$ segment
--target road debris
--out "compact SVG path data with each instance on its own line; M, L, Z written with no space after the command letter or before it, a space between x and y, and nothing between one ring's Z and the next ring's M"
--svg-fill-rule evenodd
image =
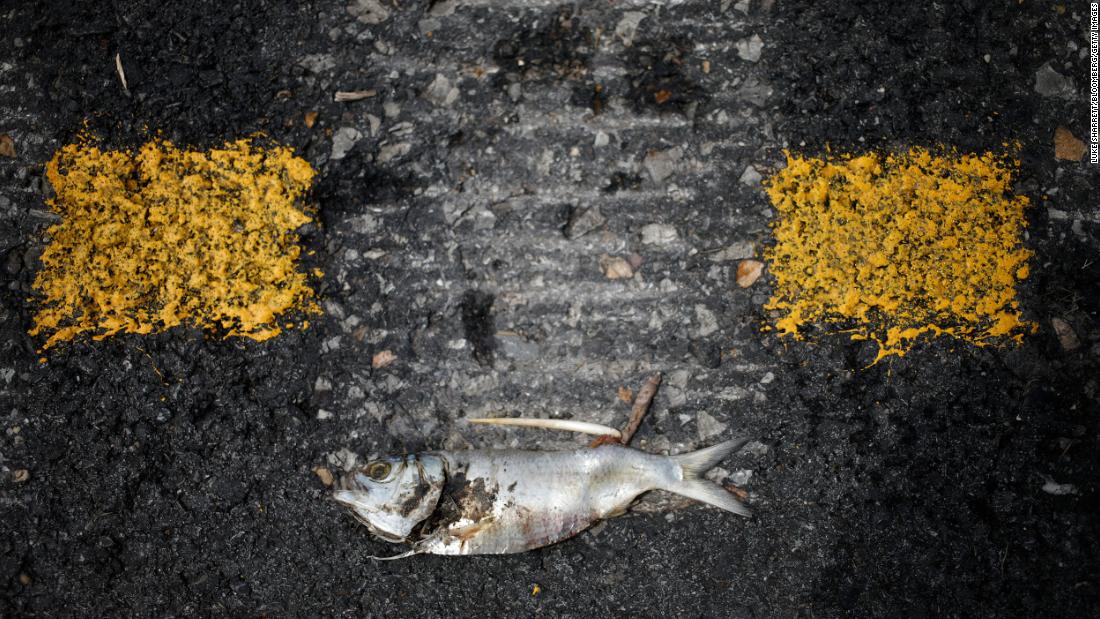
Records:
M631 47L635 38L638 29L641 22L647 17L646 13L638 11L628 11L623 13L622 17L616 26L613 34L620 39L624 47Z
M741 183L751 187L758 187L763 176L758 172L754 166L750 165L745 168L745 169L739 179Z
M696 304L694 308L696 320L699 326L693 331L693 336L697 338L706 338L719 330L717 318L713 312L703 304Z
M565 236L570 239L576 239L600 228L606 224L607 220L601 213L598 206L594 206L580 209L576 208L570 209L570 213L568 221L564 229Z
M452 105L460 96L460 90L456 87L452 86L450 80L441 74L437 73L432 81L422 93L421 96L437 106L448 107Z
M1055 496L1061 496L1074 495L1078 493L1076 486L1072 484L1064 483L1058 483L1046 476L1042 487L1042 491Z
M15 148L13 139L10 135L6 134L0 134L0 156L11 158L15 158L17 154Z
M727 429L728 425L717 420L715 417L704 411L699 411L696 416L697 429L700 440L704 441L708 441L715 437L720 435Z
M12 471L11 478L13 482L19 484L24 483L29 480L30 476L30 470L23 468Z
M736 277L736 283L742 288L747 288L753 285L759 278L763 271L764 263L759 261L758 260L742 260L738 265Z
M606 278L611 280L622 279L631 279L634 275L634 270L631 264L626 260L620 257L611 256L607 254L602 254L599 259L599 265Z
M312 469L312 471L319 479L324 486L329 487L333 485L334 477L331 471L327 467L317 466Z
M381 23L388 19L390 15L390 10L380 0L354 0L347 6L347 11L359 21L369 25L376 25Z
M678 232L673 225L667 224L651 223L642 227L641 232L641 240L643 244L652 245L669 245L675 243L679 238Z
M333 134L332 147L330 155L330 160L339 160L344 158L347 154L363 136L359 130L353 127L341 127Z
M632 401L634 396L633 392L630 388L623 386L619 386L617 393L617 397L622 401L628 403Z
M1087 149L1085 143L1081 140L1077 138L1065 127L1061 126L1056 128L1054 139L1054 154L1056 159L1071 161L1080 161L1083 157Z
M661 183L674 174L678 169L680 160L683 156L683 150L679 147L675 147L670 149L661 151L650 151L646 156L643 162L643 165L655 183Z
M389 366L397 360L397 356L390 350L383 350L374 354L372 358L372 368L377 369L383 368Z
M718 251L709 254L709 260L716 262L723 262L748 259L755 256L755 244L751 241L738 241Z
M1034 89L1040 96L1072 99L1076 97L1076 89L1072 79L1061 74L1054 70L1049 62L1043 65L1036 71Z
M1068 352L1078 349L1081 345L1080 340L1069 323L1064 319L1054 316L1051 320L1051 325L1063 349Z
M744 38L735 43L738 55L741 59L754 63L760 60L763 47L763 41L758 34L754 34L750 37Z
M347 91L337 91L334 95L334 102L352 102L374 97L377 96L377 91L373 89L367 89L369 90Z
M662 381L662 376L659 372L650 377L639 391L632 408L632 413L627 425L622 432L620 442L624 445L628 445L634 435L637 431L653 400Z
M120 53L116 53L115 58L115 65L116 71L122 86L125 92L129 94L128 84L126 78L121 59Z

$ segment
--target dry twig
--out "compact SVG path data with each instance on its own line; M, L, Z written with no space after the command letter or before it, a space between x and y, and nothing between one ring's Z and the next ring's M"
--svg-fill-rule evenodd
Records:
M115 64L116 70L123 88L126 93L129 94L129 92L126 78L121 60L120 53L116 53L115 60Z
M373 89L368 90L354 91L337 91L334 96L334 100L337 102L351 102L373 97L377 95L377 91Z
M603 444L614 443L628 445L631 439L638 429L661 383L662 377L660 373L656 373L648 379L645 385L640 389L634 402L630 419L621 433L621 438L610 435L601 436L591 443L589 447L596 447Z

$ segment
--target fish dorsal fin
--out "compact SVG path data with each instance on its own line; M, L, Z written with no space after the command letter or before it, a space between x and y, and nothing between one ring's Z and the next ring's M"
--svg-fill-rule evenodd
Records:
M498 425L566 431L619 438L622 434L619 430L606 426L594 423L571 420L532 418L470 418L466 421L475 424Z

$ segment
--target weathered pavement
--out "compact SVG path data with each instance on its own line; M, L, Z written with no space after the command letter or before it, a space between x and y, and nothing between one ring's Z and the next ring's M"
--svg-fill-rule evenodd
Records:
M779 2L593 3L518 2L354 3L132 3L10 7L0 71L0 130L14 137L17 158L0 160L0 248L4 258L0 358L0 612L6 615L410 615L501 614L691 616L1078 615L1100 602L1097 508L1098 229L1097 168L1053 159L1051 138L1057 125L1086 136L1086 14L1082 8L966 2L930 7ZM314 196L321 218L302 238L323 271L323 314L311 329L261 343L220 339L189 330L73 345L41 357L26 332L34 306L26 301L46 222L42 163L85 122L111 146L134 146L152 131L200 147L261 130L295 148L322 172ZM836 337L795 344L764 331L767 278L744 290L733 282L738 259L761 253L772 213L757 179L781 165L783 148L808 152L946 144L978 150L1021 142L1020 190L1034 200L1027 243L1037 254L1021 301L1041 329L1018 349L982 349L940 340L867 369L875 348ZM637 389L656 370L666 382L634 445L645 449L682 451L741 432L760 441L723 466L749 490L756 517L750 522L665 497L558 546L518 556L458 560L432 557L377 565L365 557L393 553L333 504L312 468L344 466L350 457L429 447L574 445L571 436L468 428L460 419L497 413L550 415L621 425L629 414L618 388ZM1068 321L1081 345L1068 351L1051 328L1052 317ZM625 261L634 277L609 280L604 271L615 257ZM1035 86L1046 64L1075 83ZM334 92L366 89L378 93L359 102L335 103ZM1074 486L1075 495L1043 492L1050 481ZM374 369L371 357L386 349L397 361ZM126 69L128 94L115 75L115 53Z

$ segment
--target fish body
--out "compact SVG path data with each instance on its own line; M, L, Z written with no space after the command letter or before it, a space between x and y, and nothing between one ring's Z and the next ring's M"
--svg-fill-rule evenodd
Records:
M411 543L411 552L446 555L502 554L520 552L551 544L573 536L598 521L622 514L639 495L656 488L680 494L747 517L749 511L722 487L701 478L701 474L744 445L748 439L736 439L681 456L655 455L616 445L553 452L506 450L443 451L392 457L372 462L342 478L334 499L347 506L376 535L387 541Z

